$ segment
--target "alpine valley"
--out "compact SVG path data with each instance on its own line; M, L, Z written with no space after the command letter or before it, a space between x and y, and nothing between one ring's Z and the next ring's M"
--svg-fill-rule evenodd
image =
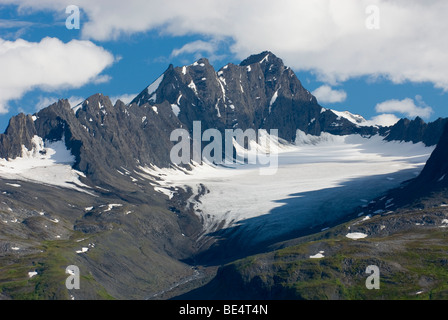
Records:
M0 135L0 299L351 299L446 299L448 295L448 135L447 118L426 123L421 119L402 119L391 127L373 126L361 116L324 107L304 88L294 72L272 53L267 51L249 57L238 65L228 64L216 71L206 58L187 66L171 66L128 104L119 100L113 105L108 97L98 92L74 107L66 100L60 100L32 115L19 114L11 118L5 133ZM261 164L240 162L225 164L192 161L183 165L173 165L170 154L177 142L170 138L175 129L186 129L191 145L198 121L202 132L213 128L224 135L229 129L265 132L267 140L272 129L279 132L269 151L277 157L275 174L260 175ZM381 272L381 290L368 290L365 285L368 265L377 265ZM75 265L80 270L80 289L68 289L66 267ZM245 147L263 148L257 141L247 141L247 145L232 144L234 156L246 152ZM208 145L202 140L201 150Z

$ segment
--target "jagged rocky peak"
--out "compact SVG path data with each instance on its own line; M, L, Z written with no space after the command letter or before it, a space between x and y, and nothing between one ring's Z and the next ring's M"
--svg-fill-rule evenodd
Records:
M216 71L205 57L187 66L175 67L171 65L127 105L119 101L113 106L108 96L99 93L92 95L77 106L70 106L68 100L61 100L31 116L20 115L13 117L7 130L0 138L0 157L20 157L22 146L31 147L33 135L37 135L43 139L53 141L65 138L66 145L76 157L80 170L92 170L94 161L100 160L113 166L118 166L122 163L131 166L137 159L143 163L152 163L163 166L168 163L170 146L169 133L176 128L192 129L194 121L201 121L202 129L214 128L222 131L228 128L253 129L278 129L279 137L288 141L295 141L297 130L315 135L325 132L333 134L356 134L371 135L381 133L389 140L423 141L428 145L436 144L447 119L440 119L428 125L418 118L411 121L407 119L402 120L395 126L382 131L378 128L358 125L363 119L348 113L338 112L323 108L309 91L305 89L293 71L284 65L283 61L271 52L266 51L249 57L238 64L229 63Z
M143 90L131 103L141 106L147 105L154 106L167 102L171 105L173 113L186 127L191 129L193 121L201 121L204 129L212 127L222 131L226 128L239 128L244 130L248 128L279 129L280 137L289 141L294 141L297 129L313 134L318 134L324 130L336 134L354 133L352 129L357 126L344 118L340 119L332 112L321 113L322 108L312 94L302 86L300 81L292 70L284 65L283 61L271 52L265 51L249 57L237 65L232 63L227 64L216 71L206 58L202 58L187 66L177 67L170 65L165 72Z
M77 114L79 110L82 110L89 113L94 114L101 112L105 113L106 112L112 108L113 108L113 105L108 96L106 96L100 93L99 93L92 95L86 99L78 105L73 107L72 109L75 114Z
M22 156L22 146L24 146L28 149L31 149L33 147L32 142L33 137L36 135L36 130L34 124L34 118L30 115L26 115L20 112L20 114L10 119L7 129L6 128L5 133L0 135L0 158L12 159Z
M416 117L413 121L406 118L399 120L395 125L390 127L385 134L385 140L389 141L398 140L396 141L414 142L412 143L423 142L426 146L436 145L438 142L443 132L445 124L448 122L448 119L444 118L439 118L433 122L427 123L420 117Z
M271 64L278 63L283 64L282 60L269 51L264 51L260 53L252 55L247 58L240 63L240 66L248 66L257 63L263 64L263 63L267 64L267 63Z
M131 104L143 105L146 104L153 105L162 103L167 100L170 104L175 104L180 105L180 99L181 95L189 100L195 100L202 92L202 98L207 98L208 94L207 89L209 82L207 79L215 79L216 77L214 69L206 58L202 58L188 66L175 67L171 64L156 80L151 83L138 95L131 101Z
M32 115L26 115L22 113L10 118L9 124L4 134L0 134L0 158L13 159L23 156L23 147L31 151L34 147L33 138L36 136L44 140L54 141L59 140L64 136L64 132L66 128L66 124L67 114L71 112L71 108L68 100L62 99Z

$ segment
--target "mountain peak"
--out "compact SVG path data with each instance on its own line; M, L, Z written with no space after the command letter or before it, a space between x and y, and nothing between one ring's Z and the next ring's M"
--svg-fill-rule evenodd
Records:
M208 59L203 57L204 58L201 58L193 63L191 66L201 66L210 65L209 61Z
M264 51L260 53L252 55L247 58L240 63L240 66L246 66L257 63L269 62L272 63L275 61L283 63L282 60L269 51Z

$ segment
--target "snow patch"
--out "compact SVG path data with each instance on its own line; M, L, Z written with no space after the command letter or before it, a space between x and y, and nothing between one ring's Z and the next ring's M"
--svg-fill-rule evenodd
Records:
M10 183L6 183L4 184L8 185L18 188L22 186L20 184Z
M147 92L150 97L159 87L162 81L163 81L164 76L163 74L151 84L147 87Z
M215 108L217 112L217 117L220 118L221 118L221 114L218 106L218 103L216 103L215 106Z
M329 134L330 133L323 132L318 136L310 135L300 130L296 130L296 136L295 143L297 146L314 145L326 145L339 144L343 144L345 139L344 136L337 136Z
M188 86L189 88L193 90L196 95L198 94L196 86L193 80L192 79Z
M340 118L344 118L353 123L360 126L370 126L369 122L366 119L359 115L350 113L351 112L346 111L342 111L342 112L331 109L329 110L331 111L338 116L338 119L336 120L340 120Z
M28 272L28 277L31 278L37 275L38 273L35 271L30 271L32 272Z
M267 54L259 63L261 64L266 61L267 63L269 60L269 54Z
M324 251L318 251L320 252L314 255L311 255L310 258L313 259L317 259L324 258L324 254L323 256Z
M11 180L31 181L54 186L58 186L66 188L74 189L78 191L90 193L86 188L90 188L79 180L80 175L78 171L72 169L71 165L75 162L75 158L66 147L63 140L52 142L47 141L45 142L39 136L34 136L31 141L33 146L30 150L22 145L22 156L15 159L0 159L0 177Z
M82 107L83 102L82 102L78 104L72 108L73 113L76 115L79 109L83 108Z
M273 95L270 101L269 108L269 113L271 113L272 105L274 104L278 97L278 89Z
M354 240L366 238L364 237L367 237L367 234L362 233L358 232L352 232L354 233L350 233L346 234L346 237Z
M179 106L176 104L171 104L172 111L176 116L177 117L179 116L180 110Z
M174 194L174 192L165 188L161 187L154 187L154 189L155 191L163 194L167 196L168 196L169 199L173 199L172 198Z
M82 247L81 250L77 250L76 253L78 253L78 254L87 252L89 249L88 247Z
M114 208L124 206L121 204L108 204L107 207L107 209L102 212L107 212L112 210ZM101 207L103 207L102 205Z

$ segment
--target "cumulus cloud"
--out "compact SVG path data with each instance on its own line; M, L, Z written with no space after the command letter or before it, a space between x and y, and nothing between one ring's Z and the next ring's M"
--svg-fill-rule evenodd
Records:
M366 122L366 125L377 126L385 126L385 127L394 125L396 123L401 119L396 116L397 115L391 114L382 114L375 116L371 119Z
M78 96L72 96L68 98L69 103L72 108L83 102L85 99L85 98Z
M213 39L209 41L198 40L188 43L184 45L180 48L176 48L172 50L171 57L177 57L184 54L193 54L196 60L202 57L207 57L211 62L224 59L225 55L218 53L220 47L221 41L217 39Z
M39 42L30 42L20 39L13 41L7 41L0 38L0 69L3 75L0 79L0 113L8 113L8 101L21 98L27 92L33 89L38 88L48 91L65 88L78 88L90 82L104 81L108 78L100 74L104 69L113 63L114 59L112 54L89 41L83 41L75 40L65 43L55 38L46 37Z
M312 92L312 94L316 97L319 102L324 103L335 103L342 102L346 100L347 96L346 92L343 90L335 90L331 88L331 87L327 85L323 85Z
M433 109L429 106L426 105L420 96L416 96L415 101L410 98L406 98L402 100L398 100L394 99L385 101L380 103L376 105L375 110L379 113L385 112L386 113L400 113L409 117L413 118L418 116L422 118L429 118L433 112Z
M57 102L60 98L53 96L42 96L42 95L38 97L37 102L35 105L35 111L37 112ZM74 107L79 104L85 100L83 97L77 96L71 96L67 99L71 107ZM24 109L20 111L24 112Z
M120 100L124 103L127 104L131 102L138 94L124 94L116 96L111 96L110 99L111 103L115 105L115 103L118 101L116 100Z
M58 98L53 96L40 96L39 95L38 100L35 106L35 111L37 112L44 108L45 108L54 103L58 101Z
M417 0L312 0L284 0L280 1L256 0L207 0L169 0L130 0L126 1L112 0L78 0L77 4L81 7L86 16L82 21L82 35L88 39L103 40L119 39L123 35L154 30L162 34L171 36L192 35L202 35L210 39L232 39L231 51L240 59L254 53L269 49L284 59L286 64L296 70L312 70L326 83L335 83L359 76L384 77L396 83L407 81L432 83L437 87L448 90L448 61L445 56L448 49L448 24L444 22L448 13L448 2L444 0L421 1ZM50 10L61 13L63 7L71 4L72 0L0 0L0 3L14 3L25 9L38 10ZM371 22L372 16L366 9L372 5L379 9L379 29L366 28L366 20Z
M216 49L215 50L215 46L212 43L200 40L196 40L198 41L191 42L186 44L182 47L178 49L174 49L171 54L171 56L175 57L185 53L190 53L203 52L214 53Z

